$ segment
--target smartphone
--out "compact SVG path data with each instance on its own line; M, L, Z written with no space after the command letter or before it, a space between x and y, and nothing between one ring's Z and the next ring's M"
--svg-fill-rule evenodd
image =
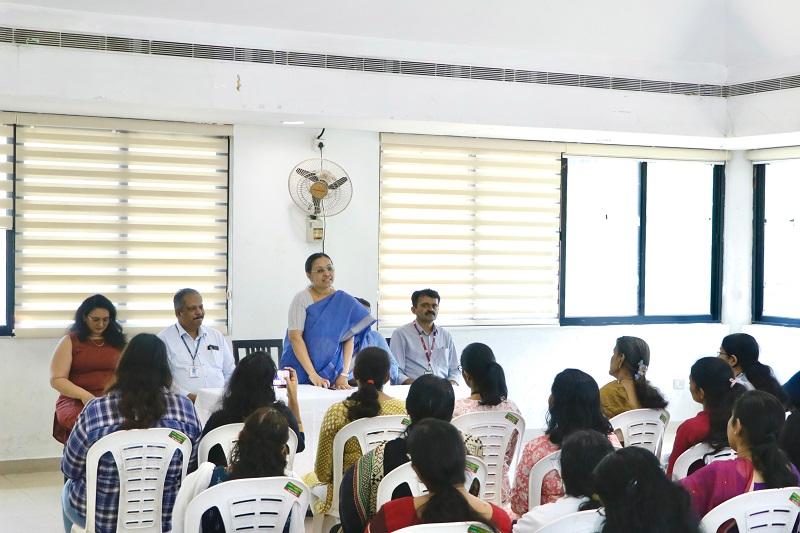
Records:
M276 376L273 380L273 387L280 388L287 388L287 382L290 377L290 372L287 370L278 370Z

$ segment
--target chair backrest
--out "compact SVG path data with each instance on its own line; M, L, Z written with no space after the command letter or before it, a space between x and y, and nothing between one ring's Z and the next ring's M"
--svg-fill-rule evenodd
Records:
M680 480L687 476L690 467L698 461L703 461L705 465L718 460L728 460L737 458L737 453L732 449L728 447L715 451L713 447L706 443L699 443L684 451L677 459L674 464L672 474L673 480Z
M708 533L716 533L719 527L730 519L735 519L740 533L752 532L767 533L790 533L800 510L800 487L789 487L778 489L769 489L745 493L729 500L719 505L704 516L701 522L703 529Z
M283 339L262 339L258 340L233 340L232 343L234 360L238 364L242 351L245 356L258 351L266 351L272 358L276 365L276 368L280 368L279 363L283 350Z
M396 530L396 533L483 533L487 533L491 530L485 524L474 522L454 522L452 523L444 523L426 524L407 527Z
M506 453L514 431L519 432L514 452L514 459L516 459L525 431L525 421L519 414L507 411L498 410L467 413L453 419L451 423L463 433L467 433L481 440L484 454L483 458L488 468L485 495L486 500L498 506L502 505L503 467Z
M111 453L118 470L120 491L118 505L117 531L135 531L139 533L160 533L162 529L163 513L172 509L162 509L164 485L171 461L177 451L181 454L181 481L186 475L193 443L183 432L169 428L152 428L148 429L122 430L109 434L95 442L88 451L86 462L86 532L95 532L95 518L98 462L105 453Z
M382 505L391 500L393 492L402 484L407 483L413 496L420 496L426 494L428 490L424 483L419 479L410 462L399 466L384 476L378 486L376 501L376 509L380 509ZM473 480L477 479L482 490L478 497L483 497L487 469L485 463L479 458L468 455L465 471L465 487L469 490L472 484Z
M560 455L562 451L558 450L547 455L534 464L529 473L528 490L528 509L541 505L542 484L545 476L550 472L555 470L560 474L561 470Z
M200 533L203 512L217 506L226 531L250 531L267 530L277 532L282 531L286 521L292 512L290 533L303 533L305 517L309 504L309 489L302 481L289 477L269 477L232 480L213 486L197 495L190 503L186 511L184 533Z
M199 443L198 452L198 463L200 464L207 461L211 449L218 444L222 447L227 463L230 463L233 446L238 440L239 434L244 425L243 423L232 423L215 428L203 437ZM287 457L287 471L292 470L295 455L298 444L298 438L295 432L289 427L289 438L287 443L289 450Z
M624 447L635 446L647 449L660 458L662 443L666 427L669 421L670 415L665 409L636 409L625 412L609 420L614 430L618 430L622 433Z
M603 521L603 515L596 510L589 510L572 513L551 522L538 530L538 533L597 533L602 529Z
M361 449L362 453L367 453L376 447L379 443L397 438L403 434L410 423L410 419L404 415L385 415L360 419L349 423L337 432L333 442L333 499L329 514L338 515L339 503L338 504L339 488L343 475L344 449L345 443L353 437L357 440Z

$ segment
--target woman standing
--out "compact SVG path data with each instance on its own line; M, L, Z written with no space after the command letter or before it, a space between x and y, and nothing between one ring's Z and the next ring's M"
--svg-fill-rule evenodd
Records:
M282 367L295 368L300 384L312 384L316 386L344 389L350 388L347 382L354 345L354 337L365 334L375 320L365 308L350 295L333 287L335 273L331 258L323 253L315 253L308 257L305 263L305 272L311 284L293 298L289 311L288 327L280 363Z
M74 322L65 336L61 338L52 356L50 385L61 394L56 403L52 436L62 444L66 442L78 416L87 402L95 397L101 395L111 380L126 340L121 327L116 320L116 308L104 295L96 294L84 300L75 313Z

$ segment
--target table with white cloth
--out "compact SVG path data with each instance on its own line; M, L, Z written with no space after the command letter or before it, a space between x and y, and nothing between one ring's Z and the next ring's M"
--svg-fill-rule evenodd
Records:
M295 456L294 471L301 475L313 470L320 430L324 415L330 406L347 398L356 389L344 390L331 390L311 385L299 385L297 394L305 433L305 450ZM218 409L223 390L218 388L211 388L198 390L195 406L200 422L204 425L211 414ZM403 399L407 397L410 385L386 385L382 391L393 398ZM468 386L454 386L455 399L467 398L471 392ZM286 402L286 389L276 389L276 394L279 400Z

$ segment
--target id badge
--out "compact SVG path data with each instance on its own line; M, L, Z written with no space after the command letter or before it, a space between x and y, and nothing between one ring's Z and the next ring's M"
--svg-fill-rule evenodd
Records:
M191 368L190 366L189 377L192 378L199 378L199 371L198 367L194 366L192 366Z

